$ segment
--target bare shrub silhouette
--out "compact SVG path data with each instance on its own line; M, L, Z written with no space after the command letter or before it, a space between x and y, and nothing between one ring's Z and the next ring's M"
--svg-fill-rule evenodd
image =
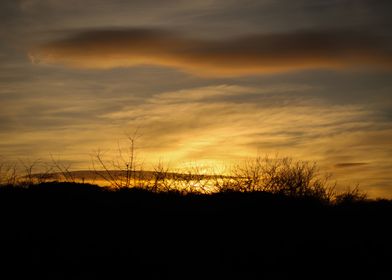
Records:
M67 164L63 162L58 159L55 159L53 155L51 153L50 155L52 162L52 168L61 174L62 178L59 180L62 181L73 183L75 183L78 181L77 180L74 174L71 170L71 164Z
M349 204L353 203L364 202L367 198L367 194L360 191L358 185L354 188L352 188L348 187L346 191L338 194L335 196L335 200L336 204Z
M130 145L124 150L118 142L118 153L117 157L113 160L109 161L105 160L103 152L99 150L96 153L93 157L92 163L95 174L106 182L112 187L117 188L128 188L134 186L139 186L143 180L142 171L141 167L138 173L136 170L136 164L135 143L137 139L141 135L137 135L137 129L132 136L127 135L127 139ZM99 172L103 170L105 172Z
M330 175L321 176L320 171L316 163L311 163L304 161L296 161L289 157L279 158L277 157L273 158L266 156L247 161L242 165L237 165L232 172L232 177L225 182L220 187L219 191L230 191L251 192L260 191L297 197L312 197L327 202L331 201L336 194L335 188L337 183L330 183Z
M171 180L169 172L169 168L164 166L163 163L159 162L157 166L154 169L152 175L152 179L150 180L146 180L146 187L152 191L154 192L165 191L171 191L172 189L172 183L169 181Z
M220 192L263 192L294 197L312 198L325 203L341 203L351 201L358 201L366 199L366 195L361 192L358 187L340 193L336 191L337 183L331 180L331 174L323 174L315 162L309 162L286 157L273 157L265 156L247 160L242 164L238 164L231 170L229 175L215 174L202 174L201 170L196 166L184 171L174 172L160 162L153 171L135 170L134 139L130 139L131 147L127 160L122 156L122 162L112 160L110 167L103 159L103 155L97 152L96 159L105 172L96 173L113 187L118 188L140 187L155 192L167 192L174 191L186 194L195 193L204 194Z
M24 160L26 161L20 160L17 162L0 162L0 185L17 186L30 186L30 185L43 183L52 180L52 182L54 177L53 170L54 172L54 167L39 160L32 161Z
M1 162L0 165L0 185L16 185L18 181L18 174L16 164L8 164L4 162Z
M22 168L22 175L19 179L18 184L23 185L30 185L43 183L54 179L53 172L55 171L56 165L48 164L40 160L30 161L27 162L20 160L20 164ZM68 177L64 177L65 179ZM67 176L70 177L70 175Z
M189 194L203 194L237 192L243 193L256 192L262 192L300 198L311 198L327 204L340 204L363 201L368 197L363 193L357 187L340 193L336 191L337 184L331 180L331 174L323 175L316 163L298 160L287 157L271 157L267 156L250 159L233 167L228 175L217 174L213 172L206 174L196 165L186 170L172 171L160 161L152 171L143 171L143 165L137 162L135 151L136 138L140 137L136 133L132 136L127 136L128 146L125 150L118 145L118 156L113 160L106 160L102 152L98 151L93 158L93 173L108 184L112 189L133 188L140 188L154 192L176 192L184 195ZM71 167L56 159L51 155L52 163L48 165L38 161L28 163L20 161L21 171L18 171L17 165L10 165L0 164L0 185L22 185L26 186L49 181L61 181L75 183L80 181L75 172L71 171ZM40 174L33 171L41 170Z

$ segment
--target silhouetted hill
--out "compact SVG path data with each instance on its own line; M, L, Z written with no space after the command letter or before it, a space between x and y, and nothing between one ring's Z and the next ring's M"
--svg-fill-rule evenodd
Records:
M46 183L27 187L0 187L1 239L1 269L2 279L89 279L227 279L292 279L297 276L334 279L338 277L352 278L364 276L370 279L383 279L390 274L390 266L392 254L390 221L392 212L392 202L386 200L345 203L334 205L325 204L313 198L297 198L262 192L241 193L237 192L226 192L209 195L195 194L182 195L176 192L155 193L140 189L125 189L113 190L86 184L56 183Z

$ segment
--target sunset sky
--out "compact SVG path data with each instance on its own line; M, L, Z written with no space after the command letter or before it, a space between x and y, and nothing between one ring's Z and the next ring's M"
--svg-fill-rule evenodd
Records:
M91 165L91 155L100 148L108 157L116 153L117 145L126 146L126 136L138 129L137 156L147 167L161 160L174 168L198 165L208 168L222 168L250 157L267 154L293 157L302 160L317 161L324 171L332 172L342 185L358 183L371 196L392 196L392 0L301 0L261 1L204 0L196 1L174 0L159 1L89 0L1 0L0 5L0 155L2 161L33 160L50 160L50 155L72 164L73 169L88 169Z

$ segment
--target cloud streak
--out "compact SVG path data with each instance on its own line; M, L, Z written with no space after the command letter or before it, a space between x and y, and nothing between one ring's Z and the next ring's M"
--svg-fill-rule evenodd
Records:
M340 168L344 168L359 167L364 166L369 164L370 163L362 162L345 162L343 163L339 163L335 164L335 167Z
M100 69L108 69L122 67L132 67L140 65L154 65L174 68L199 75L228 76L247 75L324 68L332 69L353 68L362 66L392 69L392 45L390 41L380 36L358 32L330 30L324 31L302 31L272 34L257 34L234 38L210 40L190 38L169 31L150 29L114 29L112 30L97 30L80 32L63 39L47 43L32 50L29 55L33 63L58 64L70 67Z

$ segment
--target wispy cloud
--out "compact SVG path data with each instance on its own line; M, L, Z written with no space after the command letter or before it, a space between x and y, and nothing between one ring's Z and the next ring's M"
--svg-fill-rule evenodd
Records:
M319 68L330 68L334 69L349 68L360 66L368 66L392 69L392 44L385 38L363 32L329 30L323 31L302 31L271 34L257 34L235 38L210 40L190 38L169 31L150 29L122 29L112 30L108 29L79 32L71 36L61 40L50 42L38 47L29 53L32 63L57 64L80 68L93 68L104 69L120 67L131 67L139 65L157 65L175 68L200 75L229 76L279 72Z
M347 135L354 135L360 131L376 130L380 127L370 128L371 123L370 119L371 112L358 105L328 105L317 99L297 100L295 94L290 97L285 96L284 102L279 102L280 96L279 89L262 89L248 87L227 85L219 85L158 94L148 99L142 104L135 106L126 106L121 110L101 116L115 122L136 125L142 128L145 138L143 142L145 146L155 149L161 153L176 153L181 151L181 157L173 156L178 160L186 160L190 158L211 157L228 159L235 158L237 154L244 155L254 155L257 151L272 152L280 151L289 154L300 152L305 158L316 155L322 158L327 154L327 150L335 142L349 145L347 141L355 140L355 136L347 138ZM310 87L297 87L297 92L303 94L305 90L312 91ZM248 95L248 98L242 100L230 99L237 95ZM269 102L260 102L259 97L264 94L268 95ZM314 144L326 141L321 145ZM218 94L220 99L214 99ZM267 94L269 90L274 93ZM357 142L362 137L357 137ZM335 139L343 137L339 141ZM291 87L287 85L287 90Z

